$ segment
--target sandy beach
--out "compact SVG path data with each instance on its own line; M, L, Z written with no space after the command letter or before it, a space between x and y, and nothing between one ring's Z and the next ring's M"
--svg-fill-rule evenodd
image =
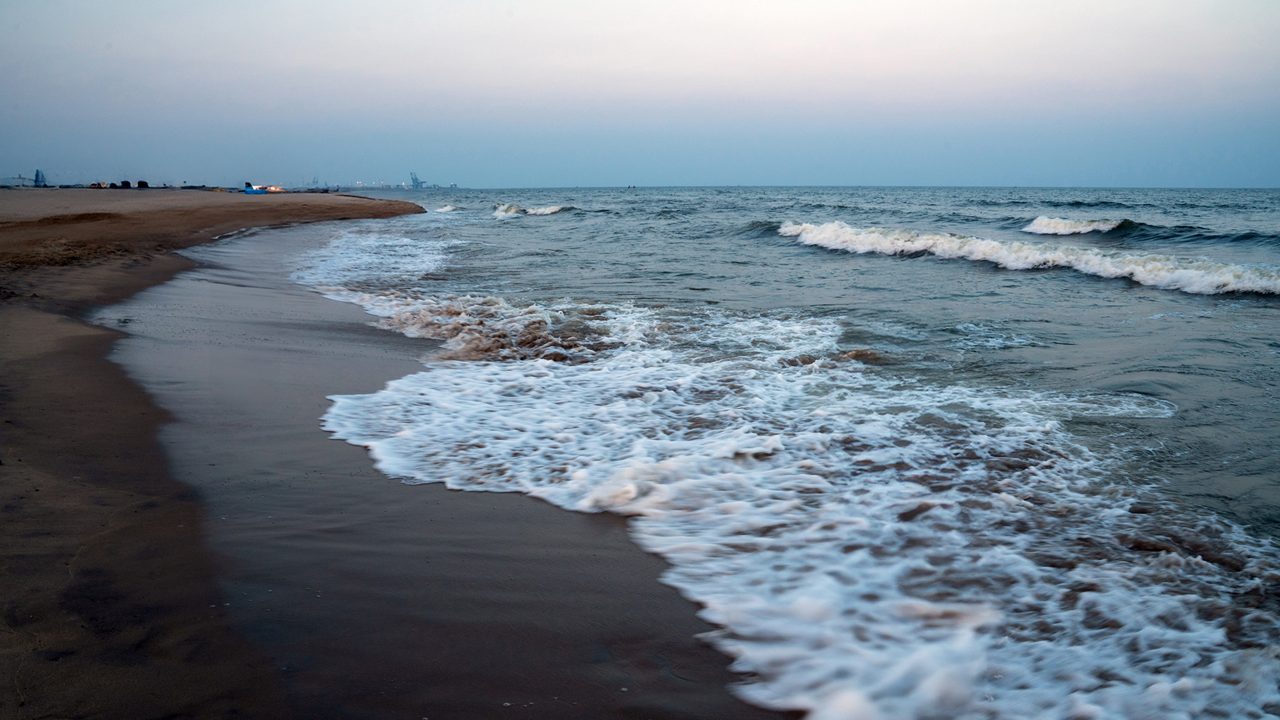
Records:
M242 227L412 213L417 205L334 196L241 197L196 192L0 192L0 248L8 267L0 274L4 410L0 432L4 643L0 668L14 692L0 695L4 717L416 717L644 718L777 717L733 698L727 660L694 636L712 628L694 617L694 606L657 580L665 564L634 547L618 517L568 514L530 498L403 486L375 471L362 449L328 439L316 424L331 392L365 392L416 367L423 343L367 327L362 312L291 285L279 267L281 256L311 242L305 226L250 235L197 251L197 261L166 253ZM84 322L90 315L129 334ZM134 301L100 310L150 286Z
M338 720L1007 720L1084 718L1280 720L1280 57L1280 1L1108 3L1104 21L1088 4L896 2L561 4L557 3L178 3L0 2L0 531L0 720L250 718Z
M272 716L286 713L274 678L265 670L264 658L229 629L214 581L216 563L203 546L203 513L191 488L173 480L154 431L169 419L106 355L120 334L81 321L89 308L115 301L170 278L192 263L167 251L203 242L239 228L419 212L415 204L326 195L254 197L191 191L14 190L0 192L0 392L4 409L0 424L0 576L0 606L4 628L0 664L6 690L0 694L0 717Z

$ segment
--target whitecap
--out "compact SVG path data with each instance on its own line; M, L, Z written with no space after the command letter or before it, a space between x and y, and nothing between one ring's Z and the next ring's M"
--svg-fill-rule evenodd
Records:
M1106 233L1121 225L1125 220L1077 220L1039 216L1021 230L1024 232L1047 235L1063 235L1084 234L1092 232Z
M1069 268L1085 274L1107 278L1125 278L1143 285L1198 294L1241 292L1280 294L1280 268L1266 265L1242 265L1222 263L1205 258L1193 258L1154 254L1138 254L1086 247L969 237L945 233L931 233L900 229L858 228L837 221L819 224L785 222L778 231L781 236L797 238L800 243L862 254L908 255L926 253L942 258L986 261L1011 270Z
M515 204L504 203L495 206L494 217L498 219L505 219L520 216L544 216L551 215L570 210L575 209L573 206L563 206L559 205L530 208L527 209Z
M493 215L496 219L505 219L515 217L524 214L525 210L516 204L498 204L495 208Z
M547 207L531 208L525 211L525 214L533 216L542 216L555 214L573 208L566 206L545 206Z

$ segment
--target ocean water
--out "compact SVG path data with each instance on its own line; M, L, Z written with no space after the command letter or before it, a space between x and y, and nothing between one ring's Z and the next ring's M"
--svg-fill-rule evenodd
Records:
M376 467L403 482L532 495L569 511L622 513L638 544L670 561L666 577L719 628L708 637L747 678L735 692L764 707L805 710L811 718L1258 718L1280 715L1280 191L888 188L707 188L388 192L423 204L426 215L338 226L322 248L295 259L295 280L339 301L357 303L384 329L426 339L422 370L369 395L335 396L322 426L336 438L368 448Z

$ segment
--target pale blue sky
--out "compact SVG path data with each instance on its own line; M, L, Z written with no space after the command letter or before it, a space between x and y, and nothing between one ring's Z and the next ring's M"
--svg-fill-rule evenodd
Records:
M0 2L0 177L42 168L55 183L127 178L192 183L405 181L411 169L428 181L478 187L509 186L764 184L879 184L1280 186L1280 0L873 0L764 2L719 0L348 2L67 2Z

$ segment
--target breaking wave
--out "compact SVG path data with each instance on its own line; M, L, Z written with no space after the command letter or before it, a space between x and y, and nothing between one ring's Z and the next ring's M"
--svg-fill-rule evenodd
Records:
M1128 279L1143 285L1198 294L1245 293L1280 294L1280 268L1264 265L1240 265L1166 255L1129 253L1086 247L996 240L943 233L925 233L902 229L855 228L838 221L819 224L784 223L778 232L785 237L794 237L801 243L862 254L909 255L924 253L943 258L955 258L989 262L1010 270L1067 268L1098 277Z
M437 209L436 212L441 213L445 213L458 211L463 209L463 208L449 204L447 204Z
M1103 219L1095 220L1077 220L1040 216L1020 229L1024 232L1043 235L1080 235L1094 233L1126 242L1139 242L1152 241L1166 243L1210 245L1224 243L1266 246L1276 243L1280 236L1256 230L1242 230L1235 232L1215 231L1192 225L1163 225L1140 222L1128 219L1116 220Z
M367 448L381 470L411 483L441 482L456 489L526 493L570 510L627 514L637 541L672 564L664 579L704 606L703 617L719 626L708 638L755 679L737 692L764 707L806 710L811 718L1198 717L1210 711L1256 719L1278 701L1276 549L1231 525L1180 510L1151 490L1116 482L1113 460L1135 449L1090 450L1064 428L1071 418L1163 417L1174 411L1167 403L1134 395L1081 396L931 384L874 370L838 342L843 330L836 320L603 304L513 304L499 298L375 293L353 296L392 330L446 340L439 361L370 395L335 396L323 423L334 436Z
M577 209L573 206L550 206L527 209L514 204L500 204L495 207L494 217L500 219L510 218L522 215L533 216L544 216Z
M563 211L575 209L571 206L550 206L546 207L526 209L525 214L535 216L539 216L555 214Z
M609 340L607 331L597 323L603 311L596 308L550 309L538 305L512 306L496 298L463 296L455 297L407 299L396 294L330 293L330 297L359 304L380 319L376 324L385 329L400 332L408 336L444 340L444 348L436 357L445 360L492 360L505 361L539 359L563 362L585 362L601 351L616 346Z
M1076 220L1039 216L1029 224L1022 228L1023 232L1048 235L1063 235L1082 234L1094 232L1105 233L1109 232L1125 225L1136 225L1131 221L1125 219L1119 220Z

